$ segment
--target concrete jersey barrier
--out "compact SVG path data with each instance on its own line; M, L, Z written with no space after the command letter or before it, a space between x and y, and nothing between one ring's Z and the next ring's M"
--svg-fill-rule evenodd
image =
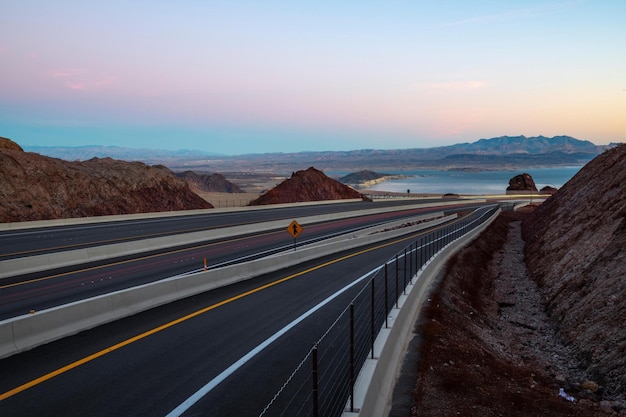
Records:
M208 230L174 235L85 248L5 260L0 262L0 279L30 273L71 266L110 259L126 255L133 255L158 250L162 250L188 244L213 241L242 235L286 228L289 222L284 220L278 220L268 222ZM299 218L298 222L303 226L319 222L388 212L459 204L459 201L439 201L431 203L354 211ZM485 200L475 200L480 203Z
M339 238L309 247L302 247L296 251L289 251L252 261L193 274L171 278L103 295L38 312L0 321L0 359L67 336L183 298L292 266L341 251L389 239L447 222L458 216L452 215L428 222L381 233L368 234L364 231ZM443 216L443 212L416 217L420 219L431 216ZM407 223L410 219L403 219L400 223Z

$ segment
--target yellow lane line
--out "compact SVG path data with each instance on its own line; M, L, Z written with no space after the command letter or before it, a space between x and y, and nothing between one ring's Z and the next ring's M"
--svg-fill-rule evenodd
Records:
M4 400L71 370L135 342L205 313L219 307L297 277L362 254L383 248L407 240L412 239L417 235L412 235L370 248L359 251L353 253L315 266L242 293L174 320L109 347L60 368L24 384L2 394L0 394L0 401Z

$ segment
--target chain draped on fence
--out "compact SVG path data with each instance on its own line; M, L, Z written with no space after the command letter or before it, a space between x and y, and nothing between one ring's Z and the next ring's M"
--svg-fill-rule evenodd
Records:
M444 226L420 237L374 271L368 281L307 354L260 414L260 416L287 416L291 417L306 416L339 416L345 411L354 411L353 392L356 377L368 357L374 358L374 341L380 330L388 327L387 319L391 309L397 307L400 294L405 292L407 285L412 284L418 271L426 265L431 258L446 246L480 225L499 209L496 205L477 210L461 220Z

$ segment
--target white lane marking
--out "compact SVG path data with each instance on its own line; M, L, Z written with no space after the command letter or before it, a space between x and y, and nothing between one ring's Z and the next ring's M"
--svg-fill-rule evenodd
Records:
M380 266L370 271L348 285L333 294L300 316L260 344L238 360L197 391L169 413L166 417L179 417L197 402L247 362L263 350L268 346L308 317L347 290L371 275L375 273L383 267Z

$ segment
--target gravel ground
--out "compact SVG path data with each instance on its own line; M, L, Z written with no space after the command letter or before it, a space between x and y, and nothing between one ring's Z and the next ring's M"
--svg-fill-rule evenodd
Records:
M390 417L409 416L593 416L626 415L623 404L601 401L598 384L584 379L573 354L557 337L554 326L545 312L541 291L527 273L524 261L524 242L521 237L520 226L524 213L503 213L478 239L450 260L416 326L416 335L410 345L394 395Z

